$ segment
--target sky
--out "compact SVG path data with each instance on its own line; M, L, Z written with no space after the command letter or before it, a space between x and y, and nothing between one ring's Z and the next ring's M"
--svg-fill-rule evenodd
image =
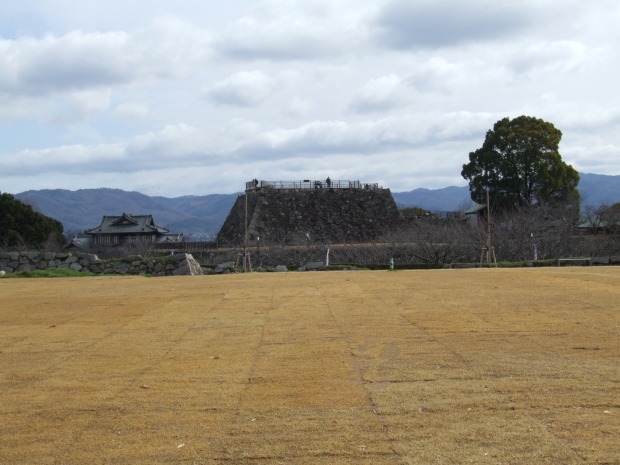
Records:
M247 180L337 179L379 183L396 191L467 184L459 174L470 153L481 146L486 132L502 117L533 116L553 123L563 134L559 153L580 172L620 176L620 100L618 80L620 61L620 1L430 0L303 0L236 1L188 0L31 0L27 2L0 0L0 191L16 193L34 189L79 189L109 187L171 197L242 191Z

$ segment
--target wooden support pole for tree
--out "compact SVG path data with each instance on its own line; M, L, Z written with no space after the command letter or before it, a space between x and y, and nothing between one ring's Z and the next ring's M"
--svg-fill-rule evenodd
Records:
M488 185L486 190L487 192L487 259L488 265L490 268L490 262L491 240L491 228L490 209L489 192L489 188Z
M487 246L482 248L480 262L480 268L482 265L484 254L486 252L487 258L487 262L489 269L491 266L491 255L492 253L494 265L497 269L497 263L494 249L491 245L491 221L490 212L489 189L487 185Z

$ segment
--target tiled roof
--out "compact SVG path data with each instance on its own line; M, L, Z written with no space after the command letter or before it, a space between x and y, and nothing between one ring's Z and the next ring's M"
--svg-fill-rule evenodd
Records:
M157 241L159 243L171 243L182 242L183 237L183 233L169 233L167 234L161 235Z
M164 234L169 233L169 230L155 225L153 220L152 215L144 215L134 216L124 212L122 216L104 216L101 225L95 228L85 231L86 234L116 234L139 233L150 233L155 232L159 234Z

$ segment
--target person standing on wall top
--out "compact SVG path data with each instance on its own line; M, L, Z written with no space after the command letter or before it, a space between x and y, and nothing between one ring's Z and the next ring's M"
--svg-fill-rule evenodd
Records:
M329 176L326 180L326 184L329 189L331 186L331 180Z

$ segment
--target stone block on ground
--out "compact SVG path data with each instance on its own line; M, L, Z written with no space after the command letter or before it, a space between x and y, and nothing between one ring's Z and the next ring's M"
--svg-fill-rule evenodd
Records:
M308 262L306 266L307 270L316 270L324 268L324 263L322 262Z
M86 267L90 264L90 260L86 259L82 259L78 262L81 266Z
M213 274L213 270L211 268L203 267L202 266L203 275L208 275Z
M70 256L72 257L68 257L64 262L66 264L70 264L75 263L79 261L79 258L74 256Z
M76 262L70 264L69 268L73 270L78 271L82 270L83 266Z
M307 266L305 265L298 268L299 273L300 272L303 272L307 270Z
M13 260L8 263L8 267L15 268L19 267L20 265L21 264L17 261Z
M160 262L153 267L153 270L158 273L162 271L164 269L164 265Z
M34 265L34 266L38 269L42 270L47 268L48 267L48 263L46 261L42 260L38 262Z
M10 274L14 272L14 269L10 267L0 267L0 270L6 273L6 274Z
M47 252L43 254L43 259L47 260L48 261L53 260L56 258L56 254L52 252Z
M288 270L286 266L282 265L277 265L275 269L276 272L287 272Z
M193 275L192 271L189 265L187 264L173 270L173 275L177 276L188 275Z

